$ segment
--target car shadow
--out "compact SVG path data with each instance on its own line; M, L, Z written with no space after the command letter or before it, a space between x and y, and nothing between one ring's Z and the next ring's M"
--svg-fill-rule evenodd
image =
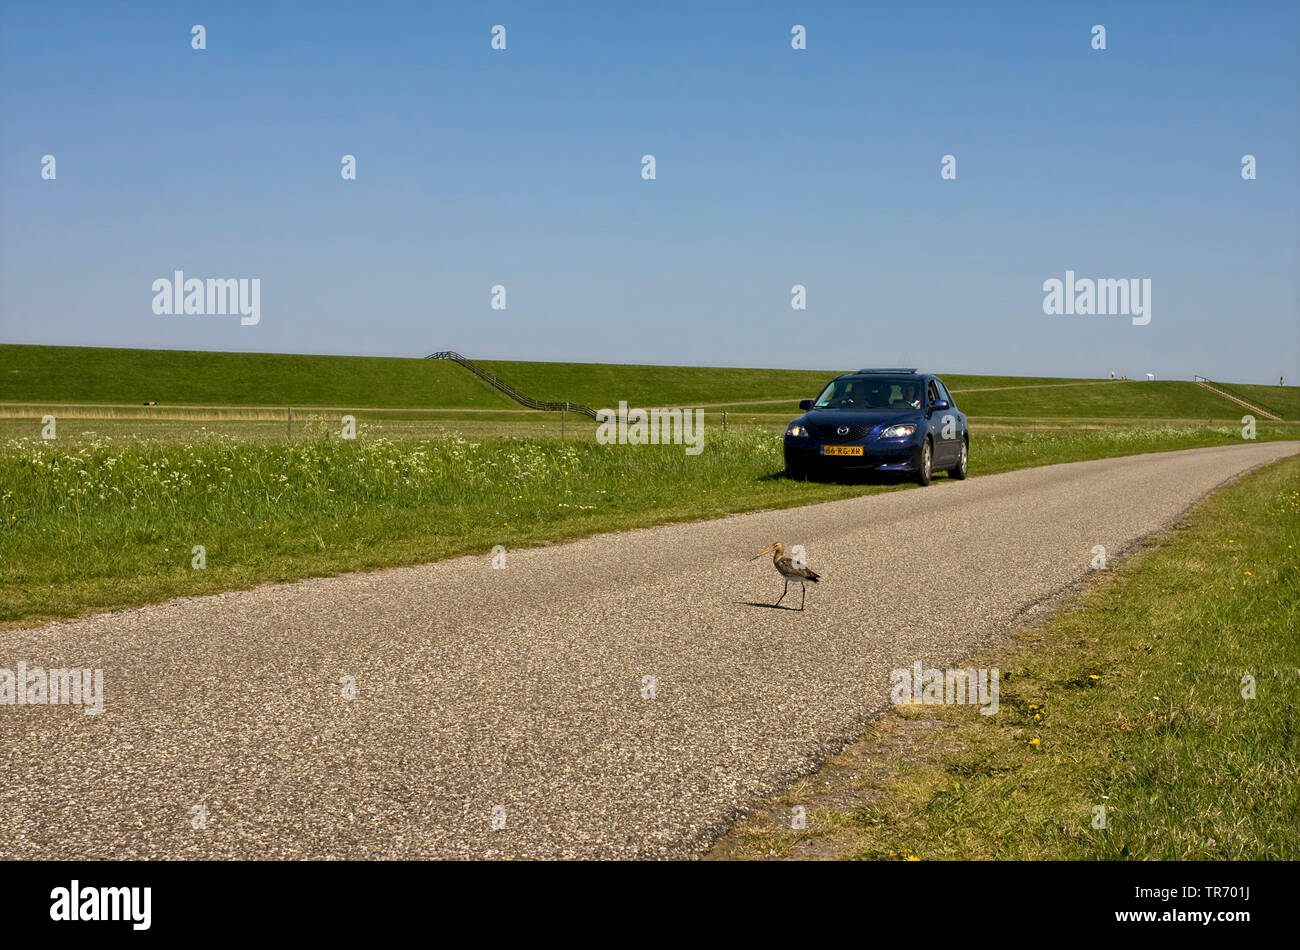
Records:
M761 481L788 481L801 482L805 481L826 484L839 484L897 486L910 484L913 480L908 473L880 472L843 473L836 475L818 473L796 478L786 474L783 469L760 477Z

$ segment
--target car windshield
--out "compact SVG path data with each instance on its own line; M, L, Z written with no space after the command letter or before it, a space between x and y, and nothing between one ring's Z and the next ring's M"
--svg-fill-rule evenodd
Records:
M815 409L879 410L897 410L920 409L923 396L923 384L920 379L913 377L861 376L833 380L813 403Z

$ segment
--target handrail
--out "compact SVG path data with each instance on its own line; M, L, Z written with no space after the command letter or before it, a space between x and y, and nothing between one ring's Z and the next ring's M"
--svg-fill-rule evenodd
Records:
M478 364L453 351L439 351L424 357L428 359L446 359L457 363L489 384L513 400L531 409L556 412L571 411L595 419L596 411L588 406L570 402L541 401L525 395Z
M1195 384L1258 414L1275 421L1282 421L1281 417L1259 406L1245 400L1212 384L1206 377L1194 376Z

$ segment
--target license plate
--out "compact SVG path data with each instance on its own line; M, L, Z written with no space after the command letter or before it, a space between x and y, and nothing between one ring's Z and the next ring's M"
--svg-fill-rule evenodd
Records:
M823 445L821 448L821 454L829 456L863 456L863 447L859 446L827 446Z

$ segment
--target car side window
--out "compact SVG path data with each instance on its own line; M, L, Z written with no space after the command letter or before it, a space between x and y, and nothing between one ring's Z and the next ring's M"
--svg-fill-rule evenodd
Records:
M932 405L939 400L940 397L937 390L935 380L930 380L927 387L927 393L929 404Z
M951 396L942 382L938 380L933 380L938 390L939 399L947 401L950 405L955 407L955 404Z

